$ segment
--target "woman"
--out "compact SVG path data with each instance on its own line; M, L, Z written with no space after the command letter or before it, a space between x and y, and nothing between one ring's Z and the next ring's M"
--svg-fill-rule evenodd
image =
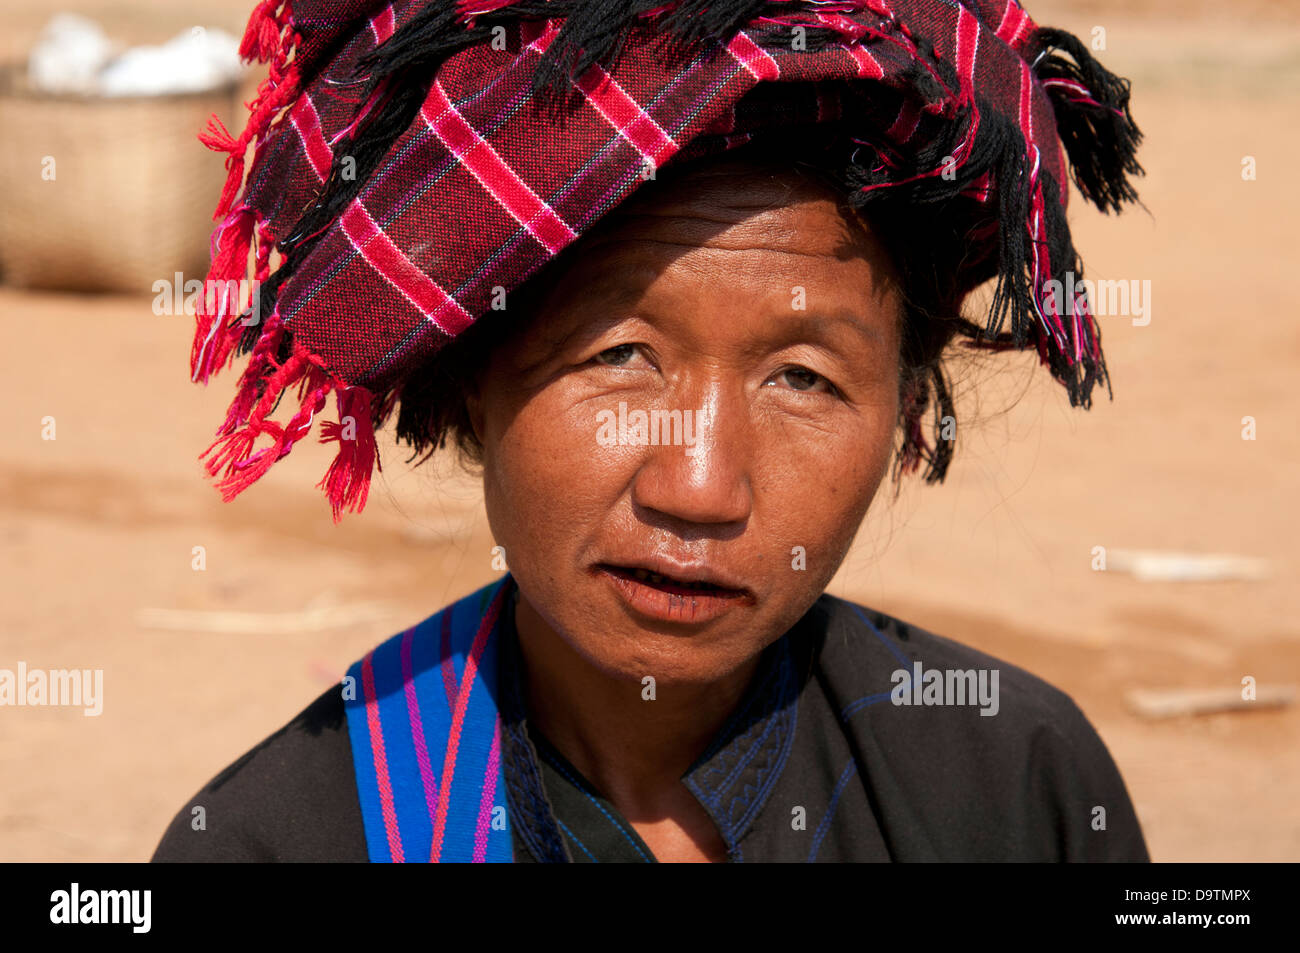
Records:
M228 497L244 489L303 436L333 389L341 420L324 426L341 450L324 483L336 511L362 506L374 453L372 430L399 406L397 432L420 452L453 443L482 469L489 523L510 564L509 575L382 644L294 721L217 777L175 818L154 859L445 861L1147 860L1145 845L1122 781L1097 734L1067 696L1021 670L887 616L823 594L889 467L942 479L952 453L941 352L958 333L990 347L1033 346L1080 405L1106 373L1087 300L1060 301L1051 284L1077 265L1064 218L1066 154L1082 193L1105 210L1135 197L1125 175L1138 172L1125 83L1105 72L1072 36L1038 29L1014 3L632 3L618 23L589 3L351 4L347 13L265 2L251 22L245 50L272 58L272 78L243 137L215 140L233 156L213 276L226 281L255 249L264 323L232 310L201 318L193 371L202 380L238 349L252 350L239 393L208 460ZM987 326L959 317L964 295L992 276L999 280ZM295 383L303 404L285 425L267 415ZM247 144L258 145L241 202L234 203ZM920 423L932 407L934 446Z

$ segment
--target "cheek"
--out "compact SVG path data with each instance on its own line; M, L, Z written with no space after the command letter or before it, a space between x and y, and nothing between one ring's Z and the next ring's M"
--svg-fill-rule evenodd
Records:
M757 460L768 460L755 484L756 500L760 502L765 531L783 561L772 568L804 589L822 591L839 567L889 467L894 445L894 431L898 409L897 401L882 397L879 403L861 409L851 417L842 416L837 427L805 430L795 437L787 429L764 433ZM798 559L797 545L805 555L803 570L791 576L787 571Z
M506 547L506 559L512 571L527 576L549 575L547 569L570 568L572 556L582 541L584 528L601 519L627 483L619 463L624 454L597 451L595 411L569 400L561 387L536 392L527 401L489 393L485 402L483 452L485 505L496 542Z

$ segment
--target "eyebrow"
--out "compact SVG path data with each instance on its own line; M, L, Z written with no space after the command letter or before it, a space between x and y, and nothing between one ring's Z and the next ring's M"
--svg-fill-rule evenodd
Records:
M737 353L744 354L748 360L759 360L784 349L801 345L815 347L848 359L864 347L870 352L879 353L886 347L886 340L879 330L867 324L851 311L828 310L796 313L792 316L768 320L758 332L737 343Z
M883 347L887 342L880 329L867 322L858 314L848 310L835 309L811 311L776 323L772 338L788 341L797 338L825 341L828 327L847 327L865 339L873 347Z

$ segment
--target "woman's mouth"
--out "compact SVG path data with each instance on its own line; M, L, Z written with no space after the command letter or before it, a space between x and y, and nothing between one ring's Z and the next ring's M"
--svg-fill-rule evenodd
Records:
M637 613L660 621L698 623L709 621L736 607L754 604L752 593L742 588L725 586L708 578L707 574L690 574L688 578L680 578L652 571L642 567L599 564L595 567L598 574L604 577L628 607Z

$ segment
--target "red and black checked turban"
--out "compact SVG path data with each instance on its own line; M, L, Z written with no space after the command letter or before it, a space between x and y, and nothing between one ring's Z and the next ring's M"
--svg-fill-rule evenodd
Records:
M1133 153L1140 136L1128 112L1128 83L1105 71L1072 34L1037 28L1019 4L1005 0L619 0L263 0L250 20L241 53L271 63L245 132L235 139L217 121L202 139L228 154L229 179L218 209L209 286L246 278L251 257L257 303L225 295L200 318L192 355L192 378L203 381L239 353L251 353L230 412L204 457L227 500L252 483L305 436L333 390L341 423L324 422L322 440L339 440L340 451L322 483L335 511L362 508L376 457L373 431L391 412L409 378L439 350L651 177L646 172L804 126L837 127L853 147L851 205L860 206L885 193L916 203L937 203L969 224L958 284L965 291L996 275L991 314L973 344L1035 348L1076 404L1088 405L1093 385L1106 380L1096 323L1083 296L1065 303L1045 289L1078 265L1064 215L1069 168L1083 196L1106 211L1137 198L1126 176L1142 173ZM269 419L283 393L297 387L299 407L287 423ZM917 433L924 400L905 423ZM244 155L251 144L255 151L245 182Z

